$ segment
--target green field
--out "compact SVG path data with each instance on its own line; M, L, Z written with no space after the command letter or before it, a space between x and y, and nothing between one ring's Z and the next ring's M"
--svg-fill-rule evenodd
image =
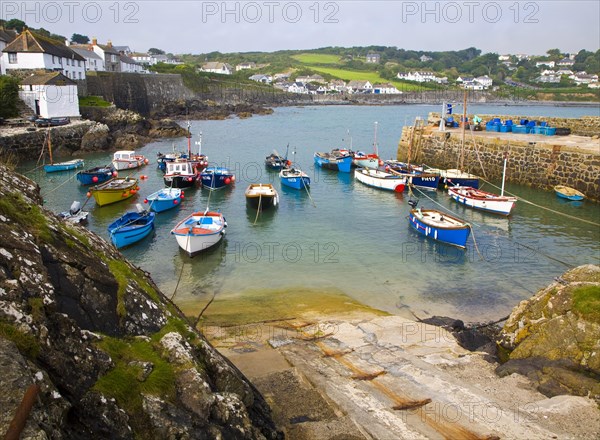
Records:
M304 54L294 55L290 57L304 64L340 64L340 56L336 55L324 54L302 53Z
M307 65L307 67L315 71L331 75L346 81L357 80L368 80L373 85L381 83L390 83L397 87L398 89L403 91L422 90L423 86L413 84L404 82L384 79L377 72L369 71L357 71L341 69L320 67L313 65Z

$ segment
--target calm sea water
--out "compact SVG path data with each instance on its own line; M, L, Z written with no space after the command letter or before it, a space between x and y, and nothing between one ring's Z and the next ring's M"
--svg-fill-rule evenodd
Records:
M337 289L364 303L397 314L442 314L470 320L494 319L507 314L521 300L528 297L573 265L600 263L600 228L519 202L509 219L461 208L440 190L420 197L421 207L445 206L474 225L475 246L471 239L466 252L432 242L416 234L408 225L408 195L385 192L365 187L350 175L313 168L312 153L352 144L354 149L372 150L375 120L378 124L377 139L381 158L394 158L403 125L440 108L432 106L354 107L348 106L277 108L273 115L221 121L192 121L193 143L202 131L203 150L213 164L228 166L236 172L237 180L233 187L213 193L202 189L187 189L181 207L157 215L156 234L121 252L134 263L150 273L166 295L172 295L181 276L174 300L184 307L193 304L205 304L215 293L220 296L248 295L257 289L281 289L308 288L317 291ZM169 229L192 211L205 209L207 205L223 212L229 224L225 240L218 246L191 259L180 251ZM186 149L186 138L156 141L138 150L152 161L138 173L149 177L141 182L140 195L126 201L100 208L91 199L85 208L91 211L89 229L108 239L106 225L162 186L162 174L155 166L155 153ZM84 200L87 189L78 185L73 173L55 174L31 172L27 175L40 183L46 208L56 212L67 209L73 200ZM564 202L551 193L511 184L506 190L551 209L596 222L600 219L600 205L590 202ZM275 149L285 155L288 144L290 156L312 179L310 194L281 187L276 173L264 169L264 158ZM272 182L281 193L281 206L256 218L256 212L246 208L244 190L250 182ZM472 112L574 117L599 113L597 108L470 106ZM86 167L110 163L111 154L96 154L86 157ZM31 170L36 164L23 164L21 171Z

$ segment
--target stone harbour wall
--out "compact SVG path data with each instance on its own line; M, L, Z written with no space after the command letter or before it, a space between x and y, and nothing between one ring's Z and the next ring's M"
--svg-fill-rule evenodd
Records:
M517 125L521 119L526 119L532 121L543 121L547 122L549 126L554 127L569 128L572 134L586 136L600 136L600 116L584 116L580 118L572 118L550 117L535 115L499 115L477 114L483 120L483 124L497 117L502 121L511 120ZM429 125L439 125L440 113L430 112L428 118ZM458 114L453 114L454 120L458 122L462 116L462 113ZM598 113L598 107L590 107L590 113ZM468 120L472 120L474 114L467 114Z
M509 158L506 177L507 181L543 189L550 190L556 185L565 185L577 189L585 194L591 200L600 201L600 148L595 151L569 148L563 145L553 144L547 145L531 142L495 138L473 137L468 132L465 139L464 160L464 170L483 177L485 172L486 180L501 180L504 154L508 152ZM461 135L453 136L448 132L439 132L427 127L423 129L417 129L413 137L412 156L411 163L425 163L431 167L444 168L459 168L459 159L462 143ZM406 161L412 127L404 127L398 149L398 160Z
M37 159L42 154L42 149L45 144L49 128L38 128L31 131L21 129L16 132L14 130L6 129L0 130L0 155L13 157L20 161ZM63 157L70 156L81 151L82 142L89 131L98 124L93 121L73 121L69 125L54 127L51 128L51 140L53 155L55 157Z

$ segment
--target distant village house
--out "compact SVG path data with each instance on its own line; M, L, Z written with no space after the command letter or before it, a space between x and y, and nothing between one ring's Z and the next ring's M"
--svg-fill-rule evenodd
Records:
M79 108L77 84L71 79L58 72L52 73L34 74L23 79L20 86L19 98L38 115L44 118L63 117L80 118Z

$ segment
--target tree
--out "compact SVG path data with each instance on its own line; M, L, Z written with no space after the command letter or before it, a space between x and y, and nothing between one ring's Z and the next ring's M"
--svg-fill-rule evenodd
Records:
M20 33L21 33L26 26L26 24L24 21L16 19L10 19L12 20L8 20L5 24L5 28L8 29L13 29Z
M151 55L162 55L166 53L164 51L157 48L151 48L148 50L148 54Z
M90 42L90 40L88 36L83 35L76 33L74 33L71 38L71 40L73 43L82 44L86 44Z
M554 49L550 49L546 52L549 57L551 58L558 59L562 58L562 54L560 50L556 48Z
M11 76L4 75L0 77L0 117L6 118L13 117L18 115L17 105L18 97L19 83L17 79Z

